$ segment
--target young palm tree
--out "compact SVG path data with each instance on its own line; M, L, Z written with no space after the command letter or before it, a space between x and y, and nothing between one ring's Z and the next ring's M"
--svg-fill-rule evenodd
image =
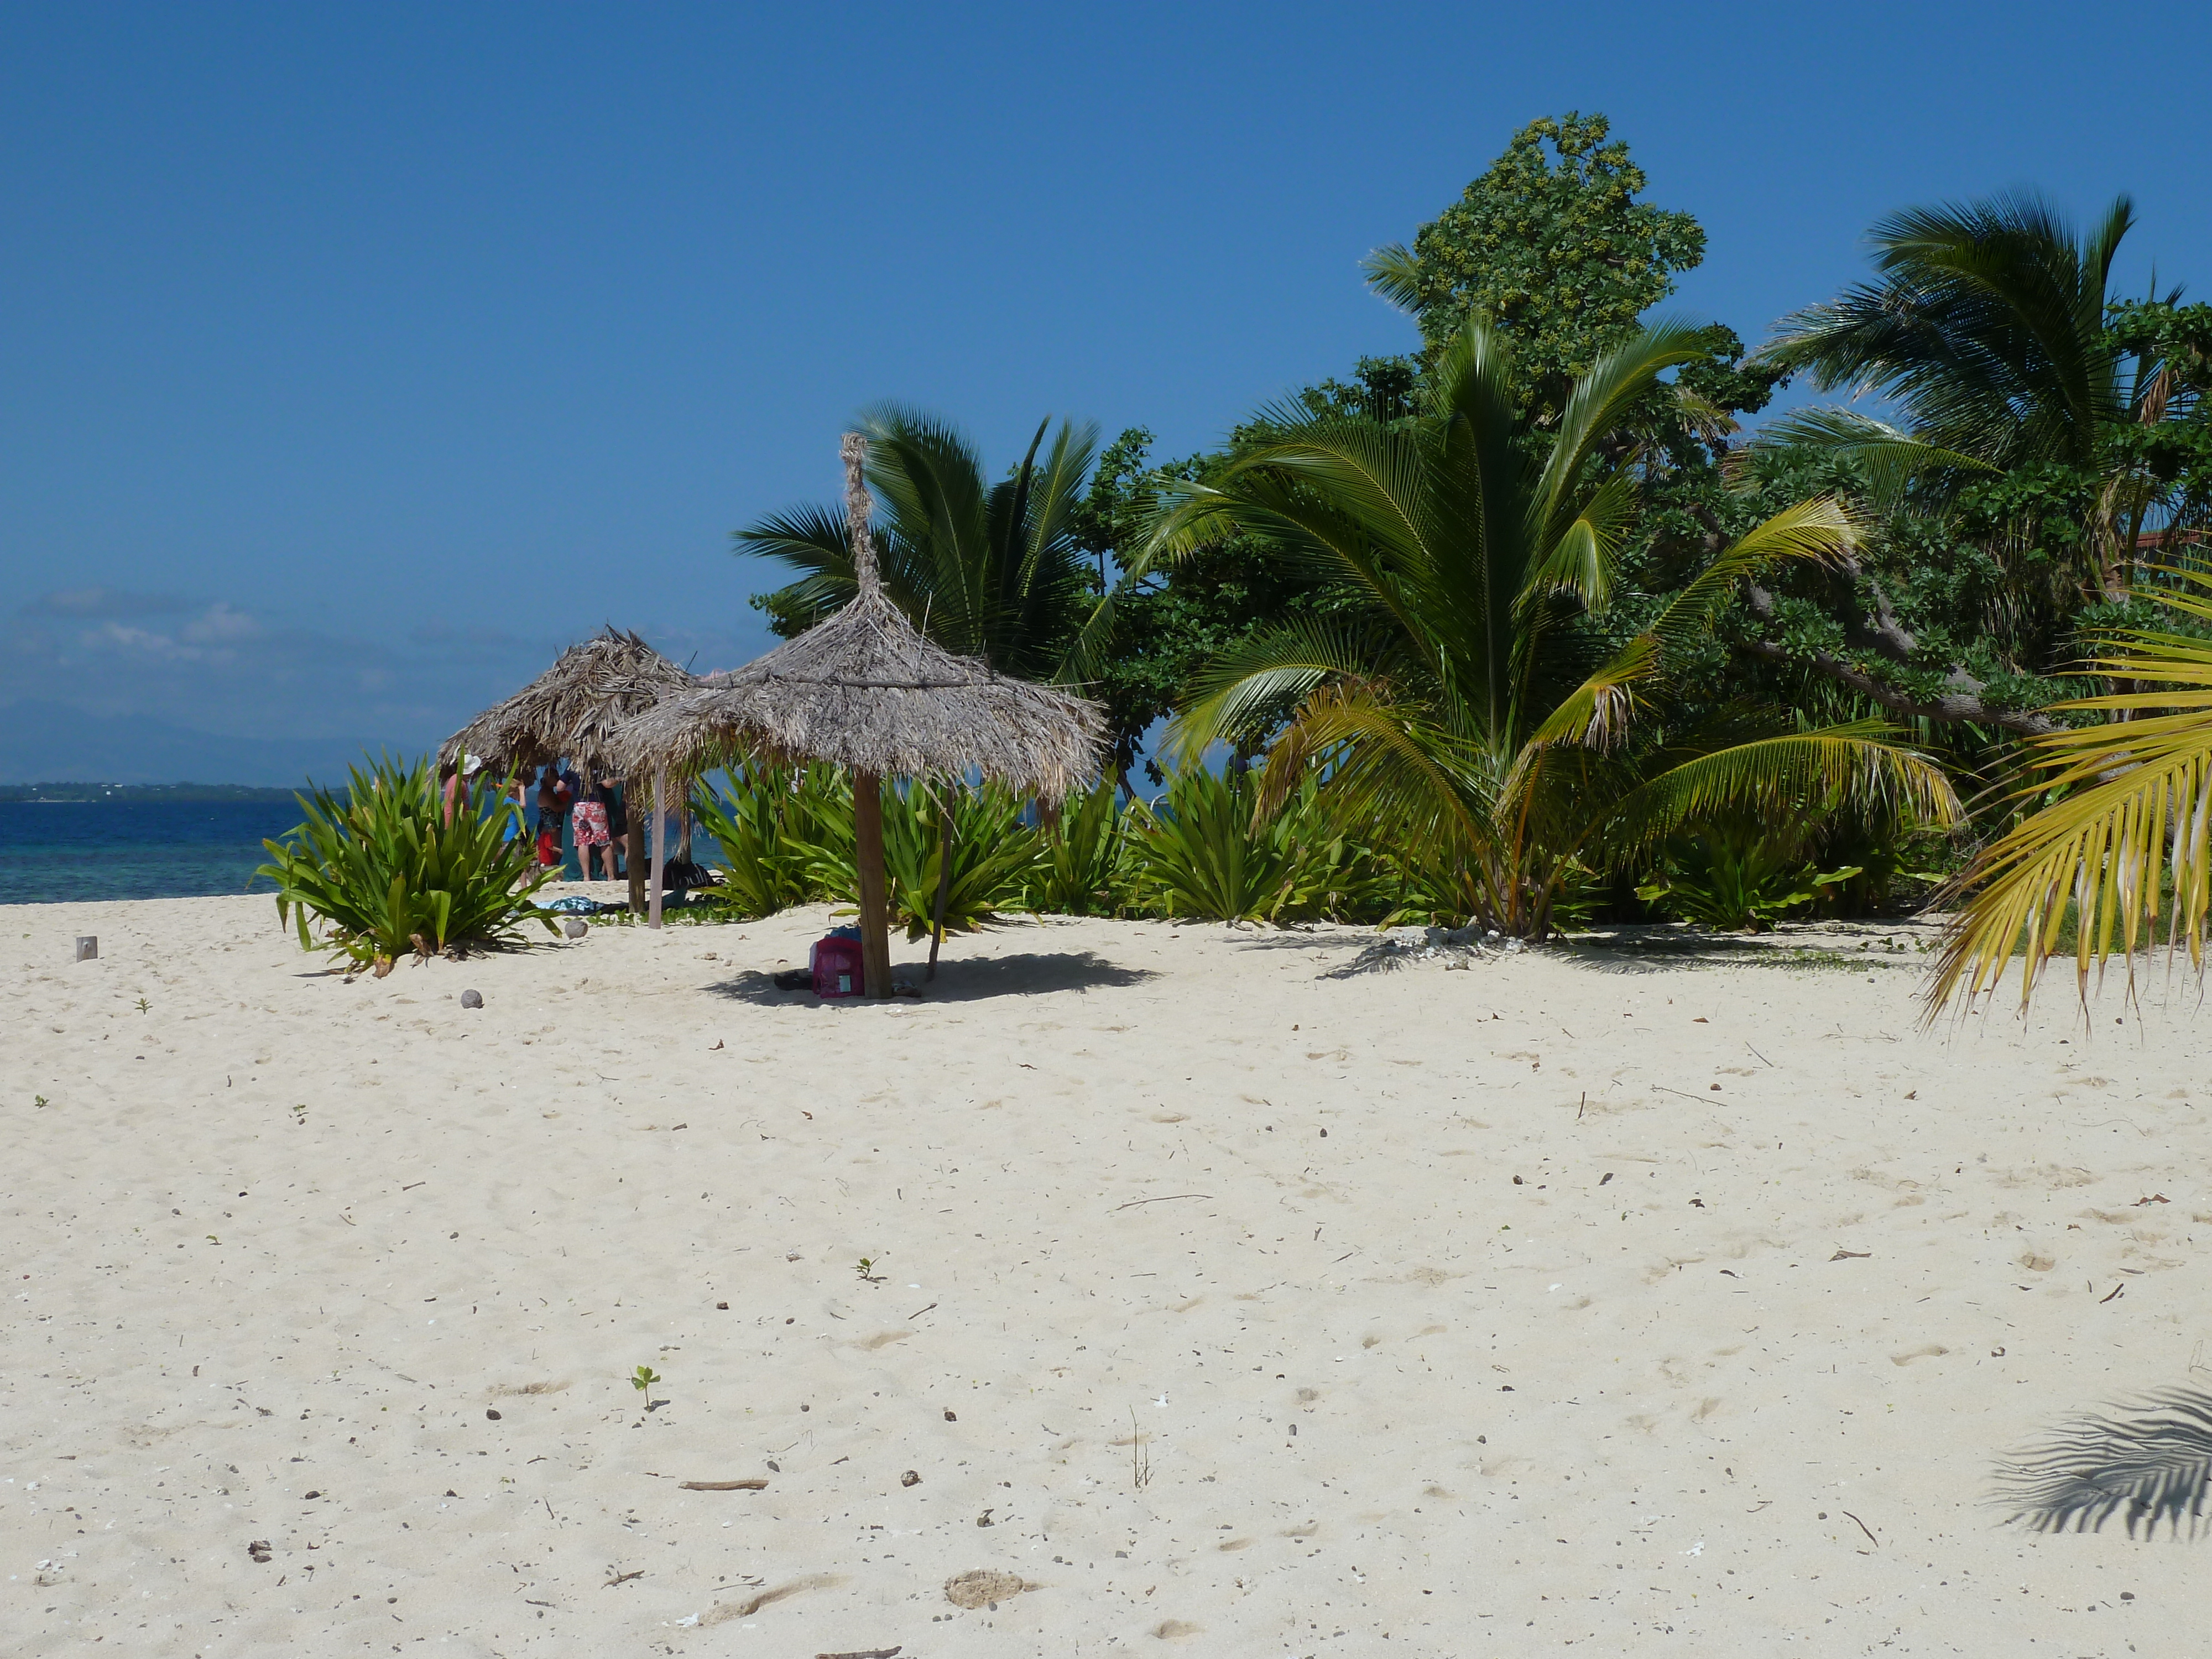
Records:
M1836 558L1855 545L1852 520L1827 498L1798 503L1741 537L1621 651L1592 672L1571 623L1611 600L1616 555L1635 507L1636 474L1606 453L1622 416L1667 368L1699 355L1694 330L1660 325L1601 359L1573 389L1553 429L1538 432L1521 410L1504 344L1477 320L1449 343L1418 418L1384 424L1276 410L1277 437L1241 456L1215 485L1176 489L1133 576L1237 528L1332 582L1342 608L1253 636L1212 663L1179 715L1173 741L1188 757L1224 736L1247 743L1271 731L1261 807L1268 811L1313 771L1340 811L1411 849L1468 915L1522 936L1543 936L1561 884L1575 869L1632 865L1685 821L1745 805L1779 811L1821 799L1895 792L1924 816L1948 822L1957 804L1940 769L1870 721L1805 732L1744 719L1705 732L1671 731L1662 718L1669 673L1749 574L1776 561Z
M2120 196L2085 238L2039 198L2019 193L1977 203L1906 210L1880 222L1871 233L1879 279L1784 319L1760 357L1770 365L1808 374L1820 388L1881 394L1905 415L1902 428L1844 409L1813 409L1768 423L1762 443L1819 445L1859 459L1887 492L1916 475L1948 482L2039 465L2062 467L2099 481L2099 503L2080 566L2067 574L2083 592L2122 599L2138 539L2171 492L2141 460L2141 447L2115 441L2123 429L2204 417L2192 391L2158 355L2123 350L2106 328L2113 258L2134 221L2130 201Z
M1052 677L1093 603L1085 556L1072 538L1072 526L1097 447L1096 428L1064 422L1045 447L1049 417L1039 428L1019 467L996 484L987 483L980 453L949 423L888 403L865 412L859 427L869 440L867 481L889 516L872 530L885 590L917 626L949 651L982 659L1008 676L1040 680ZM842 507L805 507L763 519L733 538L738 551L771 558L806 574L763 601L780 625L795 634L847 603L856 592L849 536Z
M1967 897L1948 936L1929 994L1930 1018L1954 996L1992 991L2018 957L2023 1008L2058 945L2070 911L2079 988L2116 952L2127 959L2131 985L2136 951L2150 947L2163 926L2170 951L2185 943L2193 964L2202 971L2209 896L2212 896L2212 576L2174 570L2176 586L2149 596L2199 632L2191 635L2136 629L2106 636L2087 669L2130 686L2128 691L2083 698L2060 708L2107 711L2116 721L2058 731L2030 741L2030 764L2043 774L2023 794L2058 796L1984 850L1959 883Z

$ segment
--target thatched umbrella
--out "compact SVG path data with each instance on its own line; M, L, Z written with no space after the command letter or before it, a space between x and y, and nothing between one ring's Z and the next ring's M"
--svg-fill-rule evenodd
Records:
M638 635L608 627L599 635L566 649L550 670L514 696L481 714L441 746L441 764L452 769L471 755L507 775L570 758L600 774L618 769L611 740L617 726L673 694L695 689L704 683L652 648ZM626 838L630 909L647 908L642 815L635 809L640 793L635 776L625 775L625 793L632 805ZM665 778L655 777L652 793L655 823L650 920L659 923L665 845L662 811Z
M926 638L883 592L869 530L872 504L863 480L866 441L853 433L842 440L848 517L858 593L847 605L787 643L701 688L674 696L621 728L615 747L626 763L691 775L738 750L789 761L824 760L853 775L865 994L874 998L890 994L886 887L882 844L881 787L886 776L959 779L972 772L1055 800L1097 773L1104 744L1104 719L1097 706L1076 696L997 674L983 661L953 655ZM940 902L950 851L940 866Z

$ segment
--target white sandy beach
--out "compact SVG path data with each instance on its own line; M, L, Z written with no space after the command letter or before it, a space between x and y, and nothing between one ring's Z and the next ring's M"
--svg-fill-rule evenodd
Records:
M2204 1650L2203 1556L2185 1539L2028 1533L1986 1501L2000 1458L2068 1413L2152 1388L2212 1383L2212 1152L2197 987L2154 978L2139 1016L2109 994L2086 1020L2057 979L2033 1018L1919 1034L1914 951L1823 965L1606 963L1562 955L1329 979L1372 935L1048 921L954 941L930 997L825 1008L766 979L822 927L819 908L748 926L596 930L584 941L345 983L319 972L258 896L0 910L6 1309L0 1384L0 1622L9 1653L257 1654L1133 1655L1917 1654L2179 1655ZM946 1599L948 1577L986 1568L1025 1586L970 1610ZM763 1491L684 1489L763 1476Z

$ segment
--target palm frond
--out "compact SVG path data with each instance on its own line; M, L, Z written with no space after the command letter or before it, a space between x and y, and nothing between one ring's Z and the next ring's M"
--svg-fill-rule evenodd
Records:
M1995 988L2015 954L2020 954L2023 1008L2059 943L2069 907L2075 911L2077 991L2085 995L2091 967L2103 968L2115 952L2126 958L2131 988L2136 952L2149 948L2164 926L2170 955L2185 944L2194 969L2203 971L2207 913L2212 903L2212 640L2140 628L2106 635L2086 670L2132 685L2129 691L2092 696L2055 705L2057 710L2098 711L2123 717L2117 721L2060 729L2030 740L2030 766L2039 775L2020 797L2058 795L1984 851L1952 889L1966 898L1948 933L1929 990L1929 1018L1961 990L1969 1000ZM2163 572L2180 585L2149 595L2178 616L2212 621L2212 575L2179 569Z
M1589 611L1602 611L1611 599L1616 557L1635 520L1639 484L1634 473L1623 470L1603 481L1531 570L1522 589L1522 603L1559 593L1573 594Z
M1423 284L1419 262L1412 251L1401 244L1392 244L1376 249L1361 262L1360 268L1370 289L1401 311L1418 318L1423 307Z
M1421 704L1395 699L1382 684L1337 682L1320 688L1305 701L1267 754L1255 809L1262 817L1279 808L1310 775L1325 772L1328 787L1319 793L1325 810L1341 831L1395 847L1416 860L1442 848L1464 855L1493 847L1497 836L1489 816L1485 757L1479 748L1441 728Z
M1561 414L1557 439L1545 464L1536 500L1531 505L1540 542L1549 543L1575 512L1574 499L1581 488L1591 452L1597 444L1618 428L1633 404L1654 386L1661 372L1705 356L1708 349L1704 330L1686 322L1668 319L1646 326L1636 338L1601 356L1576 384Z
M1885 512L1898 505L1909 484L1923 475L1948 471L1989 473L1996 470L1984 460L1918 440L1890 423L1848 410L1826 406L1792 411L1761 425L1753 444L1758 448L1811 447L1860 467L1868 477L1874 505Z
M1655 634L1640 634L1559 702L1527 740L1530 749L1571 743L1594 749L1613 749L1624 743L1638 704L1638 688L1657 676L1662 659L1660 641Z
M1331 678L1364 681L1387 677L1394 666L1403 667L1389 639L1377 629L1333 618L1303 617L1249 636L1216 657L1192 681L1188 701L1171 723L1164 747L1177 765L1195 764L1213 743L1227 738L1256 737L1260 723L1280 715Z
M1742 580L1768 565L1792 561L1832 563L1856 549L1863 532L1845 506L1832 496L1817 496L1796 502L1768 518L1741 537L1686 586L1654 620L1647 630L1666 647L1676 647L1707 632Z
M1806 800L1836 799L1861 805L1898 805L1925 822L1946 825L1958 821L1960 805L1941 765L1896 739L1899 734L1879 720L1867 720L1732 743L1706 752L1665 755L1644 781L1626 793L1603 817L1604 842L1617 858L1632 859L1642 854L1687 822L1733 810L1790 811Z

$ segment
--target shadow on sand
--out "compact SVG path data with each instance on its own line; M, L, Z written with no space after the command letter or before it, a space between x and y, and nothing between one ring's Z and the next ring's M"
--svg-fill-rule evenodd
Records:
M2162 1523L2176 1536L2212 1530L2205 1509L2212 1491L2212 1394L2195 1388L2156 1390L2107 1414L2085 1413L2063 1422L2044 1439L2000 1467L1994 1500L2008 1510L2006 1516L2039 1532L2096 1531L2115 1516L2122 1520L2130 1536L2154 1537Z
M894 1002L952 1003L1140 984L1157 976L1151 970L1124 966L1088 951L1060 953L1030 953L940 962L936 980L924 984L921 998L893 998ZM771 975L749 970L707 988L715 994L740 1001L765 1006L813 1004L817 1000L810 990L780 990ZM922 985L922 963L894 963L894 980ZM859 1006L836 1000L829 1006Z

